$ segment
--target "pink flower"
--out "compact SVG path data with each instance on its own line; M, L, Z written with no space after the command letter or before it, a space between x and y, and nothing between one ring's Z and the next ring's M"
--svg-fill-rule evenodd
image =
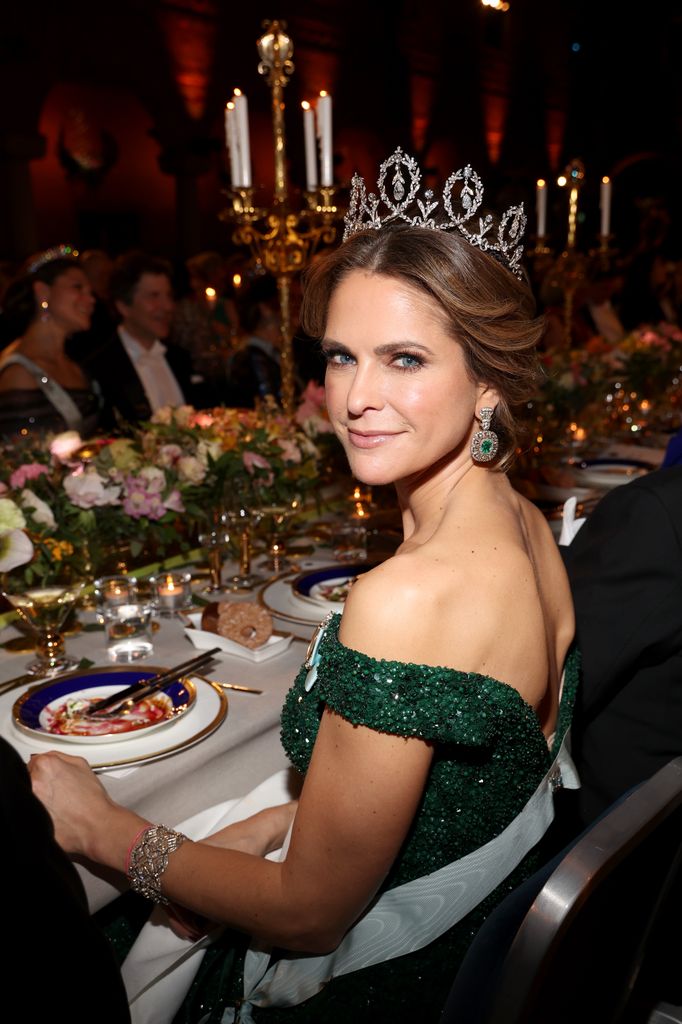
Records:
M170 493L164 500L165 508L170 511L180 512L184 512L185 508L179 490L173 489Z
M302 454L300 449L293 440L283 438L279 438L277 441L278 446L282 449L283 456L286 462L299 463L302 461Z
M204 412L198 412L193 419L193 425L205 430L214 424L214 417L208 413Z
M166 508L159 495L155 493L150 494L142 490L133 490L128 493L125 498L123 504L123 509L126 514L135 519L146 517L152 520L160 520L166 512Z
M267 470L271 471L264 477L264 481L267 487L274 481L274 475L271 470L271 466L267 459L257 453L246 450L243 454L243 463L245 468L250 475L254 475L256 469Z
M50 453L61 462L67 463L71 457L83 444L82 439L77 431L72 430L57 434L50 444Z
M166 444L159 447L157 459L159 465L165 467L172 467L183 455L183 450L178 444Z
M49 472L47 467L39 463L27 463L20 466L14 471L10 477L10 487L18 489L24 488L27 482Z

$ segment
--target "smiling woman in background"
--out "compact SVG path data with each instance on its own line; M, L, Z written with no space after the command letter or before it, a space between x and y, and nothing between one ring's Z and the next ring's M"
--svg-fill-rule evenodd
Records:
M65 342L71 334L88 329L95 302L89 281L69 247L60 246L33 259L28 265L27 272L10 285L4 297L3 312L16 329L16 339L4 349L0 358L0 433L7 437L24 436L29 433L74 429L85 435L96 428L100 404L99 397L86 372L66 354Z

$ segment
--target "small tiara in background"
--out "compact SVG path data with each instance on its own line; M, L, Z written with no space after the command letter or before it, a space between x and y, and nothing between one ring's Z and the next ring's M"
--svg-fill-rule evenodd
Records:
M54 260L59 259L71 258L76 259L79 255L79 250L68 244L61 244L46 250L31 261L26 270L27 274L33 274L41 267Z
M524 277L520 262L523 253L523 236L527 221L522 203L506 210L495 231L492 214L480 215L477 223L470 223L481 205L484 190L481 179L469 165L451 174L446 181L440 200L435 198L433 189L424 190L422 199L418 196L422 173L415 160L398 148L381 165L377 184L379 195L367 194L364 179L357 174L352 178L349 207L345 217L344 241L360 231L370 229L379 230L383 225L400 220L412 226L432 230L457 230L471 243L500 261L519 278ZM436 221L433 215L441 205L445 215ZM387 211L383 215L378 211L382 202ZM393 172L388 188L386 179L392 168Z

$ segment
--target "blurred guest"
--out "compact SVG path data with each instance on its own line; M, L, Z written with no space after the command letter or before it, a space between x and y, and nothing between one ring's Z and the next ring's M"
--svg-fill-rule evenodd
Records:
M621 316L628 331L644 324L655 325L664 321L678 323L680 316L680 300L682 296L678 292L679 278L675 262L664 249L642 252L632 260L625 277L621 305Z
M79 262L89 280L95 302L90 328L86 331L75 334L67 341L67 351L75 361L82 362L88 357L88 353L104 344L114 332L117 322L116 315L111 302L110 281L113 264L111 257L103 250L92 249L81 253Z
M111 276L111 297L121 321L118 327L101 346L84 356L84 364L99 382L105 401L105 423L108 427L149 419L153 412L165 405L177 406L193 401L192 365L190 356L185 350L167 340L171 329L174 306L170 265L164 260L139 252L134 252L116 259Z
M224 400L226 385L226 363L236 344L239 335L238 312L232 292L232 284L228 262L219 252L202 252L186 260L185 267L188 274L190 293L176 303L171 337L173 341L190 352L195 370L203 377L206 393L206 404L219 404Z
M257 400L270 396L281 399L281 343L280 312L276 281L271 275L263 275L254 279L240 300L240 320L244 336L242 343L231 359L228 368L231 404L246 408L252 408Z
M28 1020L52 1020L60 1005L70 1024L87 1024L95 1018L104 1024L126 1024L130 1019L124 986L109 944L90 918L85 891L74 866L56 842L50 817L32 792L28 771L13 747L0 737L0 823L3 839L0 855L3 876L8 882L4 892L5 926L12 937L3 950L3 975L12 985L15 997L26 1008L20 1015Z
M17 336L3 351L0 357L0 431L4 436L71 429L87 435L97 426L101 403L98 390L82 367L71 359L64 346L70 334L89 328L94 302L89 282L69 246L59 246L32 259L23 274L10 285L5 294L3 309L10 322L15 325Z

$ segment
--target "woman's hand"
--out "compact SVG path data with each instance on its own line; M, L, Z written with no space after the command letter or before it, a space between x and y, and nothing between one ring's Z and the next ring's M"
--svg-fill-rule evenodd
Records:
M265 809L243 820L229 825L200 841L207 845L244 852L263 857L268 853L281 847L287 834L296 812L298 801L294 800L280 805Z
M65 851L72 854L81 854L98 859L96 836L106 836L110 823L115 833L119 830L113 823L119 814L129 814L113 802L97 777L83 758L51 751L44 754L32 755L28 765L33 791L50 813L54 825L56 839ZM108 857L102 861L122 870L124 865Z

